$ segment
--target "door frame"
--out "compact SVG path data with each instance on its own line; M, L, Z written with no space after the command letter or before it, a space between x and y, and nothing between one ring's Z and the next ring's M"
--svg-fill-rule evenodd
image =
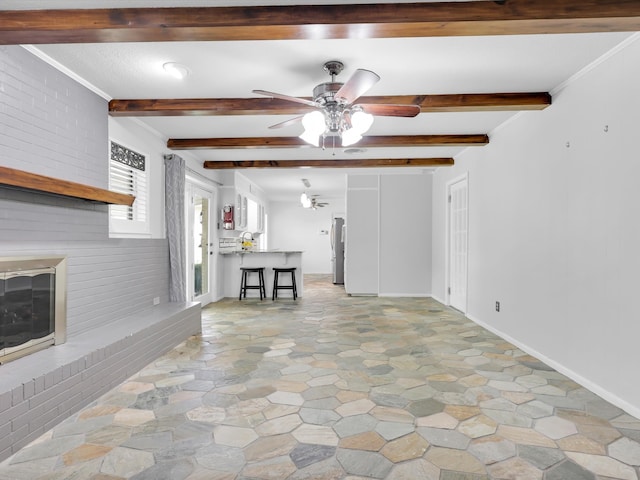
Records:
M218 217L216 213L218 209L217 201L218 197L218 192L216 188L186 174L185 203L185 218L188 220L185 222L186 252L186 270L187 274L186 278L187 300L199 302L204 306L213 301L217 296L216 272L218 268L217 256L217 223ZM208 268L208 283L209 287L208 292L196 297L194 294L194 285L193 262L194 258L193 235L193 226L192 221L194 210L194 205L193 198L195 193L203 193L209 198L208 241L209 245L207 249L209 265Z
M446 305L451 306L451 294L450 289L452 273L451 272L451 217L451 204L450 200L452 187L461 182L466 182L467 195L466 198L466 223L467 227L466 250L466 267L465 278L466 284L465 288L464 309L460 312L466 313L468 306L468 293L469 253L469 207L470 203L469 186L469 174L468 171L452 179L446 183L445 195L446 215L446 222L445 261L446 265L445 272L445 301Z

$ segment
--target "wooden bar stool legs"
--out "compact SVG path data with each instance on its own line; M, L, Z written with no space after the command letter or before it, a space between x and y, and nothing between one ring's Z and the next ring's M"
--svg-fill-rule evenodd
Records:
M239 296L239 300L246 298L246 294L248 289L258 289L260 294L260 300L266 297L266 293L264 275L264 267L253 268L249 268L241 267L241 283ZM247 284L248 274L251 273L258 273L258 284Z
M297 297L297 289L296 285L295 274L296 268L273 268L274 274L273 287L272 296L272 300L276 299L278 295L278 290L292 290L294 301ZM291 285L279 285L279 273L291 273Z

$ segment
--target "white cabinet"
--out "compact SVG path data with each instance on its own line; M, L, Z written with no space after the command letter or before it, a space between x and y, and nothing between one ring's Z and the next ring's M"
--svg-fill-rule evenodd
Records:
M247 228L248 224L248 202L247 197L240 193L236 193L236 205L235 209L236 213L236 230L243 230Z
M254 233L263 233L265 228L265 207L262 203L261 196L255 193L251 185L245 185L239 186L228 186L223 192L223 205L230 205L234 207L234 229L237 233L246 231ZM223 228L223 222L220 222L220 228ZM221 219L223 216L222 207L221 209Z
M376 295L425 296L431 293L431 205L432 191L431 174L392 175L348 175L346 206L347 210L345 256L345 291L353 295Z
M264 230L264 207L262 204L255 201L251 199L248 199L247 216L247 224L246 229L251 232L258 233L262 233Z
M350 183L347 190L346 205L347 214L345 252L345 289L348 294L357 295L378 295L379 243L379 205L378 176L361 176L349 177Z
M248 200L246 196L242 196L242 209L241 207L242 213L242 220L243 218L242 228L247 228L248 224Z
M247 221L247 230L251 232L258 232L258 203L251 199L248 200L247 213L248 216Z

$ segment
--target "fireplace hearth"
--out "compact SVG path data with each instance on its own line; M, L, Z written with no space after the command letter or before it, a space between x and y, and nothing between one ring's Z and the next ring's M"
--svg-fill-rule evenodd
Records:
M0 257L0 364L56 344L64 343L66 339L66 257Z

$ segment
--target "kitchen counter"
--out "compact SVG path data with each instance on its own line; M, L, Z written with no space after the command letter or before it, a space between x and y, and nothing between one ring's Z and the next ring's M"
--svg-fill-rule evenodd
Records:
M284 250L274 249L256 250L243 250L220 252L223 275L224 296L237 298L240 290L241 274L241 267L257 268L264 267L265 286L267 297L271 302L274 275L273 268L296 268L295 274L298 297L303 297L302 251L296 250ZM290 281L290 276L281 274L279 280L280 284L288 285ZM285 291L279 291L279 299L290 299L292 293ZM257 290L249 290L246 298L260 296ZM257 283L257 274L252 274L249 279L249 283Z

